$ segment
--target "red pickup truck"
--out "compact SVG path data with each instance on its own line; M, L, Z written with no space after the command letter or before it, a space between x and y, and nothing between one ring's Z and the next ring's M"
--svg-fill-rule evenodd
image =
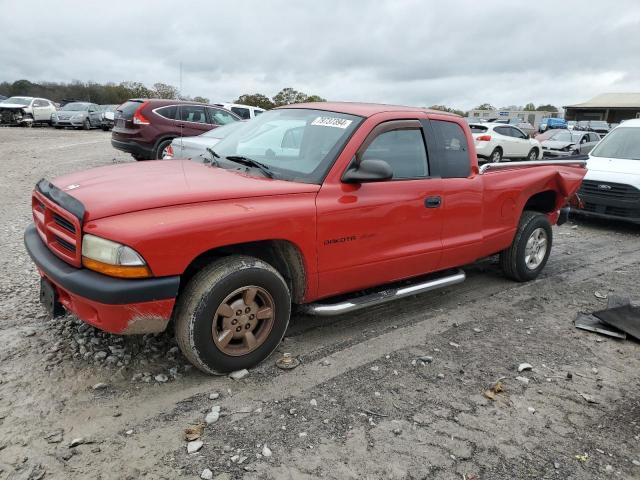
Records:
M459 116L418 108L349 103L315 103L294 105L269 111L239 128L215 146L205 163L172 160L107 166L38 182L32 197L33 224L25 232L25 244L41 275L41 300L53 315L69 310L88 323L109 332L127 334L163 331L172 319L178 342L185 356L204 372L220 373L253 366L270 355L284 336L293 304L310 314L333 315L463 281L465 273L457 267L498 252L505 275L519 282L536 278L549 258L552 241L552 224L564 221L567 203L577 190L586 172L584 161L514 162L479 166L470 130Z

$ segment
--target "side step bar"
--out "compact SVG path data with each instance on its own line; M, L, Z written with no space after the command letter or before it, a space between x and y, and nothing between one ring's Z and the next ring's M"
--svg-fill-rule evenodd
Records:
M455 273L447 276L425 281L411 285L393 288L336 303L313 303L300 306L301 310L304 314L319 316L334 316L343 314L410 296L446 287L464 282L466 276L463 270L459 270Z

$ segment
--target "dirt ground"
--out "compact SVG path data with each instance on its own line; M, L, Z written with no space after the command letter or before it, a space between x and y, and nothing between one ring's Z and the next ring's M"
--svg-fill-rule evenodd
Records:
M172 479L183 478L250 479L561 479L640 478L640 342L615 340L573 328L576 313L606 307L606 294L630 294L640 301L640 228L623 224L580 220L554 229L555 243L548 265L538 281L519 285L503 278L494 258L465 268L469 279L464 284L329 320L295 315L283 343L275 354L242 380L206 376L190 368L178 351L170 332L155 336L125 338L103 334L70 317L49 321L38 302L37 274L21 243L24 229L30 222L30 192L40 178L131 159L110 146L108 133L46 129L0 128L1 195L0 358L0 479ZM220 419L204 427L201 450L188 455L183 429L201 423L214 406L220 406ZM274 361L285 351L301 359L301 366L287 372L275 367ZM492 401L482 394L500 378L503 388ZM529 363L534 369L518 373L518 364Z

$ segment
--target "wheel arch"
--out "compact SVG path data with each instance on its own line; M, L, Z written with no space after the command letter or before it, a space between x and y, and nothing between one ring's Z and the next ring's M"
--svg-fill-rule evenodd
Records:
M203 252L191 261L181 276L180 291L184 288L191 278L202 268L213 261L222 257L234 255L245 255L254 257L264 261L276 269L285 280L290 290L293 303L302 303L307 289L307 277L303 254L299 247L289 240L274 239L242 243L218 247Z
M523 207L523 212L527 210L548 214L554 212L557 208L558 193L553 190L543 190L545 191L537 192L528 198Z

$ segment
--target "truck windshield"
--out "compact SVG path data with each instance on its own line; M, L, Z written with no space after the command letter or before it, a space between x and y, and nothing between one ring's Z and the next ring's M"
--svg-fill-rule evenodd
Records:
M320 184L329 169L348 140L363 119L357 116L320 110L291 108L271 110L248 122L244 122L215 146L214 150L219 157L217 164L225 168L238 168L238 163L230 160L226 161L226 157L242 157L259 162L267 166L275 178L286 180Z
M598 157L636 160L640 160L640 128L636 127L626 128L622 127L618 127L606 136L603 139L591 152L591 156Z

